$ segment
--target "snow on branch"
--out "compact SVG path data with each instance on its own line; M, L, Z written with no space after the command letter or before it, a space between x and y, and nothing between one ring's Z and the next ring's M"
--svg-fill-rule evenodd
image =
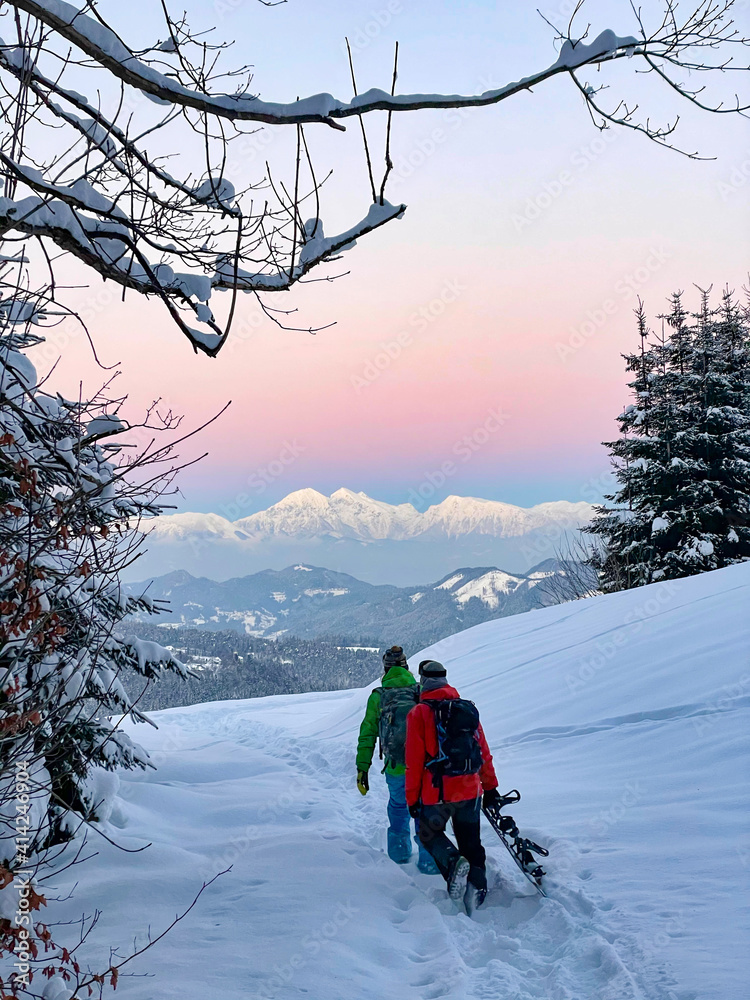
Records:
M392 95L383 90L372 89L348 102L339 100L327 93L319 94L288 104L261 101L252 94L208 94L196 92L140 61L112 30L63 0L16 0L15 5L54 30L125 83L166 102L229 119L279 124L325 123L338 128L337 120L375 111L398 111L491 105L554 76L590 64L632 53L640 42L634 36L618 37L612 30L605 30L590 44L570 42L563 47L557 60L550 66L521 80L476 96L442 95Z
M276 124L324 123L339 129L338 120L377 111L409 111L434 108L478 107L494 104L558 75L607 61L637 55L651 63L661 60L678 67L692 65L684 59L689 50L731 42L748 44L727 21L735 0L718 3L713 0L704 0L683 23L677 20L677 3L667 0L664 17L657 29L649 33L638 10L639 36L618 36L612 29L603 30L591 43L571 35L561 36L562 44L557 60L545 68L502 87L472 96L429 94L393 95L381 89L371 89L349 101L342 101L327 93L318 94L290 103L267 102L250 93L214 94L199 92L181 83L177 74L166 76L137 58L133 51L109 28L63 0L17 0L15 5L54 30L125 83L167 103L236 121L252 121ZM710 68L697 61L691 68ZM726 62L714 68L727 68Z
M239 291L244 293L271 292L288 288L316 266L354 247L359 238L403 214L405 206L392 206L387 202L371 205L365 218L345 232L334 237L324 238L322 224L316 219L308 226L292 269L285 272L250 272L240 268L232 254L216 256L214 273L207 275L176 272L165 262L152 264L138 246L138 224L82 180L67 189L46 183L39 172L13 164L0 153L0 160L29 185L50 197L30 197L15 201L0 197L0 238L11 229L31 236L47 238L106 278L143 294L178 300L190 309L207 330L192 328L172 309L173 317L196 347L212 357L220 350L227 334L215 325L207 303L214 289ZM167 254L168 248L154 245L154 249Z

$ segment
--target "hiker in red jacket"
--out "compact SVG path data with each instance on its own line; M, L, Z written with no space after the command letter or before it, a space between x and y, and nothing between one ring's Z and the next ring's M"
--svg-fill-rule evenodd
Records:
M463 895L468 910L482 904L487 892L485 853L480 837L480 816L483 794L485 806L493 806L499 798L492 756L472 703L461 702L461 707L468 706L476 727L463 738L468 740L465 756L465 770L474 773L438 774L440 769L430 770L430 764L440 757L436 720L439 702L460 699L458 692L447 683L445 667L436 661L426 660L419 664L420 684L420 702L407 716L405 795L410 814L419 820L419 837L434 859L447 884L449 895L458 901ZM458 847L447 837L444 830L451 819Z

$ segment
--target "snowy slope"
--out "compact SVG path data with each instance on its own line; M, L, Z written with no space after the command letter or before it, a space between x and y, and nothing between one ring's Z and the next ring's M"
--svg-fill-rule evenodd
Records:
M123 855L102 841L73 902L60 905L69 915L104 904L95 940L122 948L167 924L205 877L233 865L168 938L135 965L134 973L158 971L159 979L121 979L118 994L131 1000L271 997L275 1000L380 1000L384 997L529 1000L747 1000L748 909L747 773L750 690L750 564L678 582L559 606L477 626L438 644L430 651L448 665L451 680L479 706L503 788L520 787L524 799L512 812L524 831L550 847L547 901L536 896L486 829L493 887L486 907L471 921L448 904L437 879L391 864L383 853L385 786L374 767L371 794L363 800L354 787L354 745L368 690L220 703L160 713L158 732L139 732L160 767L155 775L127 778L107 832L131 849L153 842L142 854Z

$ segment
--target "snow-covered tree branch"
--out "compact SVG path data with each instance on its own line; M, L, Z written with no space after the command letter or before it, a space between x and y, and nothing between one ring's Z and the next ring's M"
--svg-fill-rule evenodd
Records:
M348 118L425 109L491 106L559 77L572 80L597 128L626 127L671 147L677 120L657 125L637 107L588 83L582 74L625 59L685 100L710 112L744 114L748 105L737 96L728 106L684 82L684 76L748 69L734 62L734 51L748 45L731 20L735 0L702 0L684 16L672 0L664 0L652 26L642 11L623 3L623 20L633 33L621 35L608 28L589 40L589 30L574 15L567 30L557 36L557 58L525 77L479 95L400 94L383 90L373 89L347 100L320 93L289 103L266 102L251 90L252 76L243 68L222 72L223 44L212 45L162 5L166 38L140 50L119 36L93 1L79 8L61 0L21 0L0 4L0 25L7 40L0 40L0 110L6 128L0 144L0 172L6 184L0 203L0 237L5 241L34 241L42 254L29 262L51 267L58 253L70 254L104 278L140 294L157 296L194 348L214 357L230 335L238 294L257 295L265 311L278 321L282 311L269 307L265 294L286 290L321 265L336 259L367 234L404 214L405 205L390 205L385 198L389 151L382 185L371 184L373 203L349 229L326 237L320 215L321 186L309 153L304 126L322 124L342 131ZM228 146L247 126L289 126L297 132L293 184L287 185L268 174L247 190L237 192L225 173ZM173 157L181 172L153 149L172 136L178 148L186 126L196 154ZM221 310L216 305L215 290L230 293Z

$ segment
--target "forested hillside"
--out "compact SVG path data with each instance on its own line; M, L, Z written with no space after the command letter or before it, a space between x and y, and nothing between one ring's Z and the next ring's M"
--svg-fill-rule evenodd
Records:
M229 630L214 632L185 628L170 629L139 623L138 634L141 638L166 644L176 657L187 665L194 675L186 679L164 675L156 684L137 678L127 683L129 696L138 699L138 707L143 710L153 710L213 701L361 687L380 677L381 662L377 644L367 639L358 641L339 637L312 640L290 637L273 640L255 637Z

